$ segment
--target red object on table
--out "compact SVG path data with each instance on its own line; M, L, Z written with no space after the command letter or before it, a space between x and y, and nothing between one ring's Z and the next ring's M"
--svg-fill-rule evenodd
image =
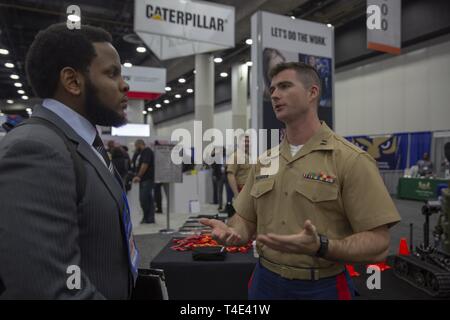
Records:
M195 247L203 247L218 246L219 244L213 239L212 239L211 235L197 235L179 239L173 239L174 245L170 248L173 250L182 252L183 251L187 251L191 250ZM247 245L239 247L233 246L226 247L226 251L230 253L240 252L243 253L247 253L253 244L250 241Z

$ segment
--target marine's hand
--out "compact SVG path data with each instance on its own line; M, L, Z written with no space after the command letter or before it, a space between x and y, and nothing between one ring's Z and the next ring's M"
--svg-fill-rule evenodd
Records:
M304 229L300 233L291 235L278 235L270 233L266 235L258 235L257 240L262 244L270 248L281 252L312 255L315 255L318 250L320 246L320 242L316 227L312 224L310 220L306 220L304 225Z
M202 218L199 222L203 224L212 228L212 236L215 240L224 245L231 246L238 245L242 240L240 234L236 233L234 229L228 226L221 221L214 219L210 219Z

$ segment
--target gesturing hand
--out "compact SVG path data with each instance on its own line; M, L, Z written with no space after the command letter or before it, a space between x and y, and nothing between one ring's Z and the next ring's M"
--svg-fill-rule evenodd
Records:
M202 218L199 222L203 224L212 228L212 236L215 240L224 245L230 246L234 246L239 244L242 240L240 235L236 233L234 229L226 225L226 224L219 220Z
M258 235L257 240L262 244L270 248L281 252L301 254L314 255L318 250L320 246L320 242L316 227L312 224L310 220L306 220L304 224L304 229L300 233L291 235L278 235L270 233L266 235Z

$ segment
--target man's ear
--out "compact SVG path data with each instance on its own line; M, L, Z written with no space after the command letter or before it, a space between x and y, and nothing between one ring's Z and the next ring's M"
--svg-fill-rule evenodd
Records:
M61 84L65 91L75 96L77 96L81 95L82 91L83 83L84 79L79 72L75 71L72 67L66 67L61 70L60 74L60 78Z
M320 90L318 85L315 85L313 84L310 89L309 92L309 99L310 101L319 100L320 98Z

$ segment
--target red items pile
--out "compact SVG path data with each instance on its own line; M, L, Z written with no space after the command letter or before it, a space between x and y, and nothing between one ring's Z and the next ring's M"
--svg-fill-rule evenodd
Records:
M203 247L220 246L214 239L212 239L211 235L196 235L185 238L179 239L173 239L174 245L170 248L176 251L187 251L191 250L196 247ZM247 253L252 247L252 242L249 242L247 245L238 247L239 246L229 246L224 249L230 253L240 252L243 253Z

